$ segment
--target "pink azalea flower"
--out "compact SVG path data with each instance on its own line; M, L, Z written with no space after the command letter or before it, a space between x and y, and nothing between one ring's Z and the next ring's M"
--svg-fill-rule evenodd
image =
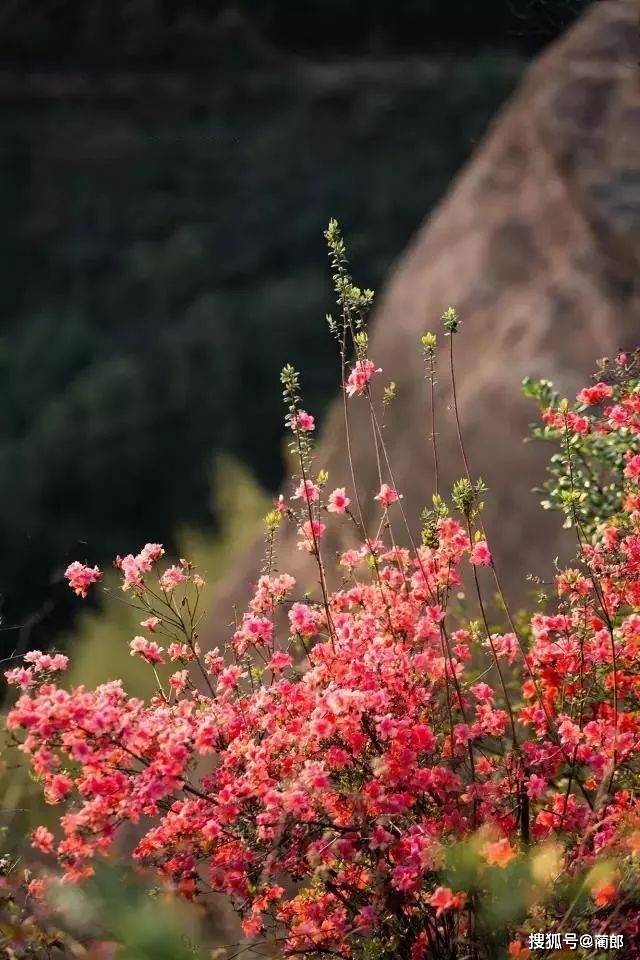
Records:
M47 802L54 804L58 803L69 794L73 787L73 782L70 777L63 774L55 774L48 781L45 791Z
M276 651L266 665L268 669L269 669L276 673L281 672L294 663L293 658L287 653L283 651Z
M181 692L187 688L189 676L188 672L186 669L177 671L169 677L169 684L172 690L176 692Z
M360 550L350 549L341 554L340 560L340 564L350 569L354 568L363 561L363 555Z
M370 359L356 361L354 366L346 382L346 392L349 397L362 393L376 374L382 372L381 368L376 368L374 363Z
M45 826L39 826L34 831L32 837L32 845L37 849L44 853L52 853L54 848L54 836Z
M22 690L26 690L35 683L34 670L22 667L18 667L5 671L4 675L7 683L13 686L19 686Z
M116 557L115 564L116 568L121 570L123 574L123 581L122 588L125 592L131 589L135 592L142 590L144 586L141 568L137 559L131 553L123 558Z
M293 429L297 429L304 432L310 432L315 430L315 421L313 416L303 410L301 410L291 418L290 424Z
M528 777L527 793L531 800L540 800L544 795L547 788L547 781L542 777L534 773Z
M293 632L303 635L311 635L317 633L317 621L315 612L306 604L296 602L292 606L288 616L291 626Z
M328 504L327 508L330 513L343 514L351 503L350 499L346 496L346 490L344 487L340 487L333 490L328 499Z
M147 543L135 559L138 567L143 572L149 572L153 564L159 560L165 553L164 549L161 544Z
M302 499L308 503L312 503L318 500L320 491L318 486L310 480L300 481L300 482L292 499Z
M90 586L101 579L102 573L97 566L90 567L79 562L75 561L68 566L64 575L69 582L70 587L79 597L86 598Z
M388 508L393 503L398 501L403 496L398 494L395 488L385 483L382 483L379 493L373 498L378 501L383 508Z
M182 568L174 565L166 569L159 580L159 584L162 590L168 593L172 591L180 584L186 580L186 576Z
M162 648L155 642L141 636L137 636L130 642L130 656L138 655L147 662L151 664L160 664L164 663L164 658L162 652Z
M33 665L36 672L44 672L62 671L67 668L69 662L68 657L62 654L46 654L37 650L33 650L24 655L24 661Z
M625 468L625 476L634 480L640 480L640 454L636 454L629 457L627 460Z
M474 545L471 551L470 557L470 561L473 565L490 566L492 561L491 553L485 540L481 540Z
M595 405L612 396L613 390L611 386L602 382L599 382L593 386L584 388L577 395L577 400L581 403L589 405Z
M315 542L319 541L323 535L326 529L326 525L317 520L307 521L300 527L298 532L302 535L304 539L298 542L298 549L313 552L315 548Z

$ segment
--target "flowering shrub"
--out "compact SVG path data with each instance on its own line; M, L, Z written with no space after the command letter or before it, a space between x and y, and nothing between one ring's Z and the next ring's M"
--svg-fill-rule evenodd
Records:
M524 394L535 399L544 411L542 423L532 426L533 438L551 441L558 449L551 458L548 470L549 478L544 487L546 498L541 504L546 509L561 509L565 514L567 527L573 526L574 512L584 529L591 534L599 521L620 511L625 488L626 472L640 469L637 458L628 468L630 459L640 454L640 442L634 429L625 429L628 419L637 414L637 399L632 391L615 392L614 385L627 383L637 377L640 366L640 349L631 354L621 352L613 361L607 358L599 361L598 382L579 391L574 409L566 408L559 417L559 397L548 380L531 381L528 377L524 383ZM595 423L586 415L593 406L602 407L606 402L608 415ZM570 431L569 461L563 418L565 411Z
M226 648L202 651L197 637L203 580L186 559L165 567L160 544L116 560L125 592L140 612L142 633L131 640L131 652L157 672L158 691L149 702L129 697L119 681L67 690L56 679L67 658L35 652L6 676L23 691L7 720L51 804L65 803L57 837L41 826L32 837L35 847L58 857L70 882L89 876L96 856L109 852L122 825L140 825L133 860L152 866L190 898L221 892L233 899L248 938L274 938L286 956L405 958L528 957L527 933L534 930L622 933L630 944L640 925L637 888L640 823L637 788L640 740L637 663L640 656L640 462L635 451L640 431L640 388L631 368L613 383L584 390L574 405L553 402L542 417L563 444L569 494L563 497L579 537L575 567L558 571L548 612L536 612L523 632L512 620L504 596L505 628L491 627L484 595L502 588L481 514L484 485L472 476L457 420L464 471L447 504L438 487L435 417L435 336L422 338L432 406L435 493L415 542L386 451L373 384L382 372L369 357L365 321L372 295L351 283L336 223L327 231L341 316L328 320L340 351L347 438L350 403L368 403L380 470L376 529L367 528L356 479L327 493L328 475L313 466L313 417L302 409L298 374L287 366L281 376L297 469L289 498L283 495L267 518L266 560L251 600ZM585 436L612 443L623 459L614 511L583 525L573 455ZM294 578L275 569L276 534L282 522L292 522L318 576L314 595L296 598ZM339 559L343 582L330 590L322 543L330 522L351 524L357 540ZM75 563L66 571L71 587L83 596L100 571ZM443 316L452 378L459 321L452 309ZM473 585L471 620L451 604L465 577ZM394 398L391 384L384 389L383 406Z

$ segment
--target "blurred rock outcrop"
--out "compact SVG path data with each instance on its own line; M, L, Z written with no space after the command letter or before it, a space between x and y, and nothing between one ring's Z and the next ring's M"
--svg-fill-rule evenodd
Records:
M485 520L509 594L521 602L527 598L526 573L549 574L551 559L573 549L557 515L544 515L531 488L542 481L549 449L522 442L537 411L521 395L520 384L525 375L548 377L569 395L592 374L595 359L640 341L640 86L636 3L623 0L604 0L593 5L571 31L536 62L443 202L424 224L393 273L373 318L371 356L398 385L398 396L388 409L386 434L391 461L408 516L417 522L421 508L430 501L433 486L424 374L419 338L428 329L438 330L440 314L453 303L464 322L455 343L461 416L473 473L484 476L489 488ZM353 453L360 489L371 517L380 515L372 496L379 485L366 403L352 400ZM463 473L451 413L444 338L440 336L439 445L442 474L447 484ZM231 601L243 603L257 574L260 556L257 544L220 589L209 630L212 637L227 622ZM330 470L330 486L348 482L341 403L337 401L318 445L317 464ZM279 544L279 567L296 575L302 587L313 587L314 565L297 551L295 530L289 530ZM329 540L326 555L341 544Z

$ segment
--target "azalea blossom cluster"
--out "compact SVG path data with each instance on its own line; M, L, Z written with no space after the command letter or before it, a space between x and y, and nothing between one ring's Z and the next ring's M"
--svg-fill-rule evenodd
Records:
M474 937L473 889L455 889L446 881L447 845L477 837L480 865L477 881L524 859L532 844L554 841L559 875L583 875L604 855L612 855L617 866L590 892L596 918L617 906L630 929L638 926L637 906L629 907L629 866L640 851L640 811L635 794L640 745L638 658L640 654L640 485L635 456L629 456L624 469L624 509L581 546L578 566L558 573L554 612L533 615L528 649L514 632L484 635L475 621L463 625L448 610L466 565L493 566L487 541L469 534L464 517L439 516L429 545L408 549L369 539L341 556L344 584L317 602L294 600L295 580L286 574L264 573L227 651L199 649L192 615L203 583L186 560L159 572L163 547L150 543L137 555L116 559L125 592L133 592L145 614L131 652L171 672L149 703L129 697L119 681L67 691L54 676L68 664L65 656L34 653L6 678L24 690L8 717L9 730L25 732L22 745L50 803L73 802L60 818L61 838L40 826L33 842L42 851L56 853L71 881L87 876L96 855L107 853L123 823L148 824L132 856L154 866L190 897L220 890L233 898L251 937L282 926L287 954L357 956L360 943L373 937L399 957L445 956L444 944ZM307 476L293 491L307 513L309 551L319 554L320 512L344 514L351 504L345 488L336 488L322 505L322 486ZM640 432L640 392L619 390L615 404L583 414L588 428ZM73 590L98 578L95 569L75 564L66 572ZM522 683L505 697L495 681L497 668L515 670ZM400 495L387 483L376 496L382 511L392 510ZM582 427L567 412L547 411L568 433ZM289 421L294 432L309 426L307 417ZM600 387L588 402L611 399Z
M436 493L416 543L408 524L403 544L404 507L390 468L370 496L379 519L369 530L358 491L346 484L327 493L328 475L313 464L314 418L302 408L297 372L285 367L282 378L291 446L300 470L267 519L267 556L250 602L225 647L202 651L197 631L203 579L186 559L162 569L163 547L150 543L137 554L116 559L123 590L141 612L141 633L130 641L131 652L156 670L158 689L149 701L129 696L120 681L68 689L56 678L67 658L33 653L25 666L6 675L22 691L7 720L51 804L64 804L56 834L41 826L33 833L34 846L57 857L69 882L84 879L127 824L138 830L133 860L152 867L189 898L226 894L238 909L247 938L275 938L285 955L412 960L528 956L531 930L562 931L569 918L576 933L621 933L630 944L640 931L638 894L640 722L640 460L630 451L619 477L622 508L587 537L579 528L576 566L558 571L546 608L518 626L505 607L505 628L492 628L484 596L501 586L480 511L483 486L466 475L454 488L450 506ZM543 411L570 450L573 436L604 430L635 443L640 433L640 387L634 379L585 389L575 403ZM369 360L357 313L366 297L344 279L341 240L332 237L334 276L341 304L344 403L369 403L380 464L388 464L372 398L372 381L381 371ZM300 597L294 578L275 569L275 541L282 522L292 522L317 574L317 589ZM329 524L348 523L358 539L338 557L339 581L332 588L322 547ZM66 571L70 587L83 596L100 571L77 562ZM510 896L516 905L512 916L497 926L492 905ZM470 581L477 588L466 615L460 611L460 593ZM347 331L358 349L353 364L345 362ZM460 321L448 310L445 329L453 337Z

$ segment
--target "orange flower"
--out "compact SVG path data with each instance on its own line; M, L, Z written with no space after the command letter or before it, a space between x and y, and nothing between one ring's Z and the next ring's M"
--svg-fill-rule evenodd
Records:
M437 915L440 916L442 912L448 909L456 909L461 907L464 903L466 897L465 893L453 894L452 888L439 886L435 891L428 899L429 904L437 908Z
M511 846L507 838L502 838L499 840L488 844L482 849L486 860L489 865L495 865L503 868L515 857L517 853Z
M618 891L618 887L616 883L610 881L602 884L592 890L592 896L596 904L601 907L605 907L611 904L614 900Z

